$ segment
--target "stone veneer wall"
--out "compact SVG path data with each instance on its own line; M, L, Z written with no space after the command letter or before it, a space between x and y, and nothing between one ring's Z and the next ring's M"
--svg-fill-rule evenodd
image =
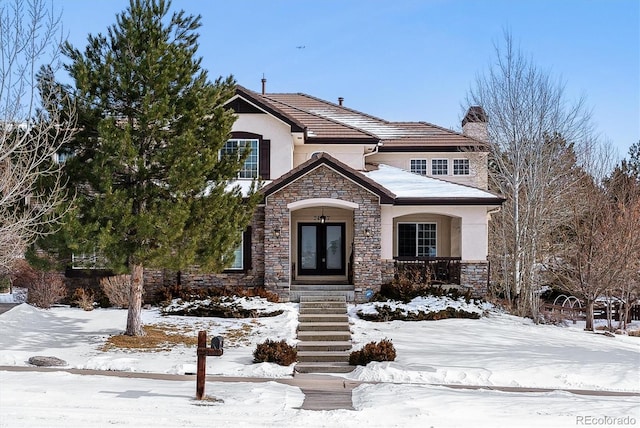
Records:
M204 272L196 266L180 271L180 282L182 286L197 288L222 287L259 287L264 285L264 207L259 206L254 214L251 225L251 268L246 271L215 273ZM178 272L171 270L163 269L145 269L144 274L145 287L144 302L156 302L158 291L163 287L176 285L178 280Z
M354 246L353 281L357 296L370 288L377 292L381 286L380 208L378 196L362 188L325 165L322 165L309 173L267 197L265 212L265 286L280 295L282 300L288 300L288 295L292 265L290 246L290 213L287 205L294 202L311 198L329 198L352 202L359 205L354 211ZM279 236L275 232L276 228L280 230ZM370 230L367 237L366 230Z
M481 261L467 262L463 261L461 264L461 285L469 287L472 289L472 295L479 297L485 297L488 293L489 264L488 261Z

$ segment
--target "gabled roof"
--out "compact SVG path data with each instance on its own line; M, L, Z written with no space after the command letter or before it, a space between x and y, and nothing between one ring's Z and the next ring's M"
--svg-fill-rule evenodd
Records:
M304 130L306 144L351 144L355 143L380 144L379 151L416 150L414 151L451 149L462 148L483 148L485 143L447 129L425 122L391 122L302 93L273 93L262 94L237 86L237 95L227 104L239 112L250 112L240 105L239 98L244 99L257 108L278 118L291 125L294 132Z
M469 186L449 182L408 172L397 168L385 165L379 165L377 170L366 172L356 171L326 153L320 153L277 179L271 182L261 189L262 194L266 197L278 191L322 165L325 165L379 197L381 204L406 205L502 205L504 199L489 192Z
M377 183L326 153L319 153L300 165L263 187L261 191L265 197L276 192L322 165L325 165L376 195L380 196L380 203L385 204L393 203L395 196L394 194Z

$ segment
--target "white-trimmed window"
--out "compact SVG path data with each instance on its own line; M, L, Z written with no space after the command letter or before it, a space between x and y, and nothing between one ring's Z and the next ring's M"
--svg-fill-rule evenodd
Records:
M424 175L426 176L428 172L427 167L427 159L411 159L410 162L410 171L417 174Z
M403 257L436 257L437 253L437 240L436 223L398 223L398 231L397 235L398 241L398 256Z
M88 253L72 253L72 261L71 265L72 269L90 270L94 270L106 269L107 263L107 259L100 253L95 251Z
M59 164L62 164L66 162L66 160L74 156L74 154L70 152L64 151L59 151L61 152L57 152L54 156L54 161Z
M244 154L245 150L249 150L250 152L238 174L238 178L243 179L252 179L258 177L259 167L259 162L258 139L230 139L225 144L221 150L221 155L237 153L239 155Z
M470 163L469 159L454 159L453 162L453 175L470 175Z
M431 164L431 174L434 175L448 175L448 159L432 159Z

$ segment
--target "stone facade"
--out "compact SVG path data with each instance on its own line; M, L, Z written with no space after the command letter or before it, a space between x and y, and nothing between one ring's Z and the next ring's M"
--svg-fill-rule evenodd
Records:
M479 297L486 296L488 292L489 264L487 261L463 262L461 264L461 285L468 287L472 290L472 295Z
M291 228L288 204L312 198L329 198L358 204L353 213L354 230L353 249L353 284L356 289L364 290L368 288L378 291L381 284L380 207L378 197L325 165L321 165L308 173L267 197L265 209L265 284L267 288L280 294L283 301L289 297L283 294L287 291L291 280Z
M165 287L180 284L186 287L199 288L222 287L260 287L264 285L264 207L259 206L254 214L251 225L251 253L250 268L240 271L227 271L217 274L204 271L195 266L179 272L165 269L145 269L144 273L145 289L145 302L156 302L158 291ZM245 263L250 262L245 259Z

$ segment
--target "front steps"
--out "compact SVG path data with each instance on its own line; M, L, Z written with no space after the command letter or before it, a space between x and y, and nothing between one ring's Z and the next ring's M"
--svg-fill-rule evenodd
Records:
M291 284L290 287L289 299L293 302L300 302L302 297L311 297L316 298L321 297L330 298L336 296L343 296L347 302L353 302L355 298L354 286L347 284L325 284L319 285L315 284Z
M297 345L298 362L295 367L295 371L301 373L345 373L350 372L355 368L348 363L351 347L351 335L347 313L346 298L343 294L306 295L300 296L300 310L298 330L299 343Z

